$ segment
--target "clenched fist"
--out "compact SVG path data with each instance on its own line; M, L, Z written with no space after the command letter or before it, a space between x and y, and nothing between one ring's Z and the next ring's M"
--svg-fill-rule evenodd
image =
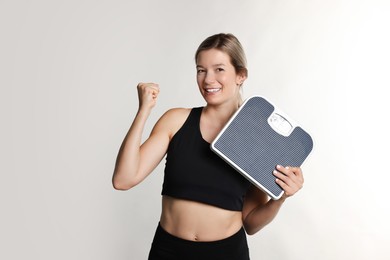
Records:
M145 108L150 109L154 107L156 103L159 92L159 85L154 83L139 83L137 86L138 95L139 103L139 108Z

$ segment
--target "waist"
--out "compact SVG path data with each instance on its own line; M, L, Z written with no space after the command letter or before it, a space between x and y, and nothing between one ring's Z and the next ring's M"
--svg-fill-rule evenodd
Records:
M239 211L232 211L197 202L188 200L179 199L167 196L163 196L162 203L162 213L160 221L162 228L172 235L185 240L204 242L215 241L227 238L237 233L243 227L242 218L242 213Z

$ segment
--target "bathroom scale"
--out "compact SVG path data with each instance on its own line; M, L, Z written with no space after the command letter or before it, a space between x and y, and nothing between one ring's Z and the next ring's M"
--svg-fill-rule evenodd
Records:
M240 107L230 119L210 145L211 150L217 154L246 178L254 185L268 194L272 199L277 200L282 196L284 191L275 181L276 177L272 174L277 164L284 166L300 167L311 152L313 147L313 140L309 134L286 114L264 97L260 96L253 96L246 99Z

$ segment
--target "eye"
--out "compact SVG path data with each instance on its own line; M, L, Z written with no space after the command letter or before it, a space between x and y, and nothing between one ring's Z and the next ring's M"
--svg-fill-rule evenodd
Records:
M217 71L220 72L224 71L224 69L222 68L217 68Z
M200 74L205 72L205 70L203 69L197 69L197 74Z

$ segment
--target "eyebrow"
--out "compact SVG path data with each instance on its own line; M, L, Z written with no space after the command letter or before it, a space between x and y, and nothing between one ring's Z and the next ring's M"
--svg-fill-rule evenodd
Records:
M222 63L217 63L219 64L213 64L212 67L226 66L226 65ZM196 65L197 69L199 67L204 67L200 65Z

